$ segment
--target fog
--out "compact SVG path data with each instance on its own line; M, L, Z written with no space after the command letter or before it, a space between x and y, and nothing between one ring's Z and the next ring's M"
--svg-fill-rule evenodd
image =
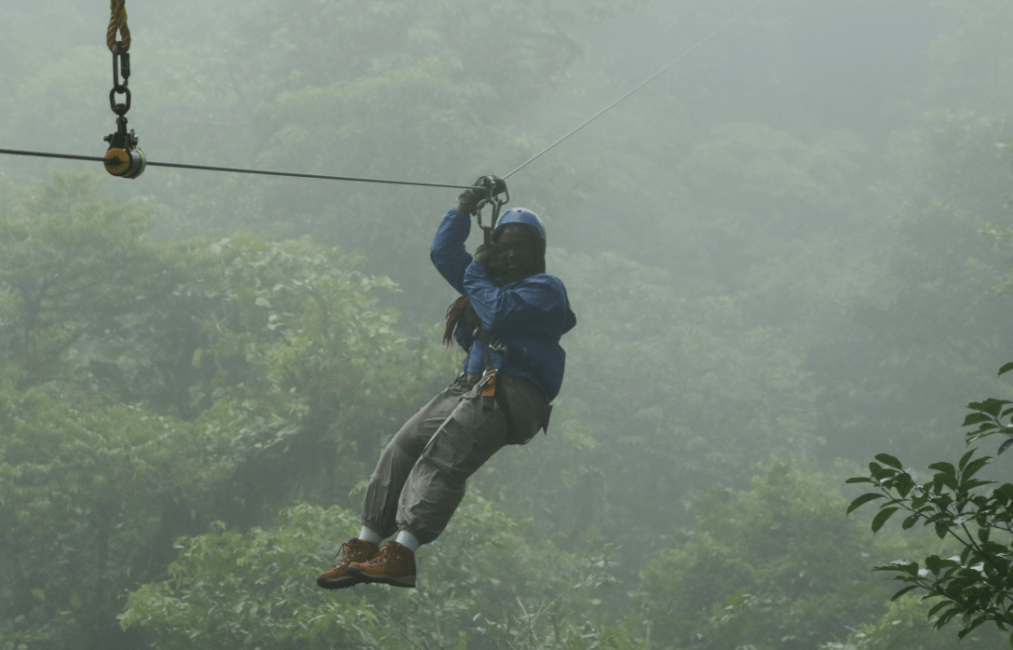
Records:
M418 590L367 585L326 593L313 580L358 527L361 501L376 458L402 422L455 377L464 355L440 346L445 309L456 296L429 260L429 244L459 189L261 176L151 166L135 180L112 178L95 162L0 155L0 545L0 648L11 648L634 648L807 650L953 647L957 625L935 631L914 594L890 603L895 588L871 568L894 560L961 550L921 529L870 531L871 510L844 515L855 492L843 482L885 452L917 471L963 454L967 403L1013 395L999 368L1011 360L1011 90L1013 5L992 0L802 1L583 0L413 3L300 0L285 3L128 0L132 105L126 117L149 161L466 186L481 174L507 175L511 202L538 212L547 230L548 272L563 280L579 324L563 338L567 370L548 434L498 453L470 480L468 496L441 538L420 550ZM0 149L102 157L115 124L106 6L53 0L0 7ZM671 68L528 165L518 167L674 60ZM1001 633L986 625L973 633L975 647L1000 647ZM1004 458L986 471L1004 481Z

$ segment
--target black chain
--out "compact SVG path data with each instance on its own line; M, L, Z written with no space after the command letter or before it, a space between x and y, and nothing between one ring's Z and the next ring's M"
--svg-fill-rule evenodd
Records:
M138 140L133 131L127 131L127 121L126 114L131 108L131 93L128 85L130 73L130 56L128 51L121 54L121 42L117 41L112 53L113 59L113 87L109 94L110 105L111 109L117 116L117 132L106 137L105 141L109 143L110 147L129 151L134 149L137 145ZM123 95L124 99L123 103L117 103L117 95Z
M117 41L116 45L113 52L113 87L109 94L111 110L118 116L123 116L129 111L131 104L131 94L128 85L130 73L130 56L128 51L120 55L121 42ZM125 103L116 103L116 94L125 95ZM122 84L120 78L122 70Z

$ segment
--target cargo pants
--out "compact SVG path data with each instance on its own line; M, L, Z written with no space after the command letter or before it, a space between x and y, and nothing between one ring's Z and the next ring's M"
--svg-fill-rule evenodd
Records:
M363 505L363 524L385 538L403 530L410 532L423 544L430 543L442 533L465 494L467 479L505 444L525 444L547 423L547 403L535 386L529 381L498 373L495 387L501 399L483 397L482 392L489 378L463 373L448 387L417 412L395 435L385 449L370 479ZM506 401L512 427L508 427L502 405Z

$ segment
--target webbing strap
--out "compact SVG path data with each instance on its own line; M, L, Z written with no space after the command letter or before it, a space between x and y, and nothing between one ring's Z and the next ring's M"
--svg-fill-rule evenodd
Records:
M482 327L476 328L480 340L483 346L483 365L486 372L499 369L492 368L489 356L490 344L496 344L502 348L504 353L503 359L504 363L510 363L516 366L529 375L539 387L545 390L549 390L549 385L535 366L518 355L512 354L510 348L496 340Z

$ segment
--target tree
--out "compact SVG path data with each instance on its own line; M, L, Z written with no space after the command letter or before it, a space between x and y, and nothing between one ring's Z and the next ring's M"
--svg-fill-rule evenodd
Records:
M877 616L884 590L876 586L854 560L863 555L881 552L863 540L858 524L839 517L845 499L821 478L786 462L771 462L754 477L751 490L738 492L718 490L690 502L699 522L685 532L672 531L668 547L655 554L642 571L639 591L643 615L651 624L651 637L659 646L701 650L749 647L760 649L807 650L827 640L844 636L848 627Z
M378 306L370 291L394 288L388 279L358 273L355 259L310 241L272 242L245 233L226 239L169 243L146 240L145 210L107 198L91 174L59 174L52 182L0 202L0 249L6 262L0 270L0 515L7 524L0 533L0 571L9 578L0 589L0 646L56 648L76 643L91 648L138 644L114 624L125 590L164 574L177 535L202 533L213 519L244 529L271 517L297 495L347 503L358 478L366 475L384 441L436 377L450 375L452 360L433 343L419 345L393 329L397 314Z
M886 613L877 621L860 625L852 631L844 641L827 643L819 650L953 650L954 646L952 636L940 633L925 614L931 605L909 594L888 602ZM980 628L965 639L965 645L977 648L1000 648L1005 641L1004 636L996 629ZM946 629L954 628L954 624L950 623Z
M142 313L171 289L173 279L160 272L158 256L152 244L141 237L150 228L150 210L136 205L117 203L99 191L96 175L87 173L57 173L52 181L22 194L21 200L0 217L0 254L6 262L0 267L0 300L4 305L5 316L0 322L0 348L4 363L1 372L23 389L58 379L66 380L87 370L87 363L75 358L74 351L81 351L97 338L116 337L125 318Z
M637 647L622 630L602 626L601 593L609 587L610 557L583 557L558 549L529 547L518 522L496 511L490 502L471 493L455 516L455 528L421 555L419 589L399 590L367 585L341 592L322 593L311 578L341 541L354 534L359 520L352 512L338 507L324 509L306 504L287 509L279 526L242 535L217 526L203 536L179 540L179 558L170 568L168 581L145 584L130 594L121 624L128 629L146 628L158 634L158 648L217 648L236 645L270 648L367 648L572 649L598 647L607 650L632 650Z
M878 501L878 511L870 524L875 534L897 513L903 515L902 530L908 530L919 525L931 528L939 538L953 540L961 550L948 558L933 553L921 561L901 560L877 566L875 570L889 573L905 586L894 594L894 600L915 590L926 592L925 599L935 599L927 614L939 629L958 617L960 625L958 637L963 638L983 624L990 622L1005 632L1013 625L1013 483L998 484L978 477L994 458L989 456L975 457L978 448L970 448L955 464L943 461L928 466L934 472L928 481L918 482L912 470L905 470L900 460L890 454L879 454L869 466L869 475L850 478L847 483L871 485L874 489L854 499L848 509L849 513L866 504ZM993 398L969 404L964 426L976 427L965 434L968 445L989 436L1002 435L1007 438L998 449L999 455L1013 443L1012 401ZM1006 364L999 372L1000 376L1013 369L1013 364Z

